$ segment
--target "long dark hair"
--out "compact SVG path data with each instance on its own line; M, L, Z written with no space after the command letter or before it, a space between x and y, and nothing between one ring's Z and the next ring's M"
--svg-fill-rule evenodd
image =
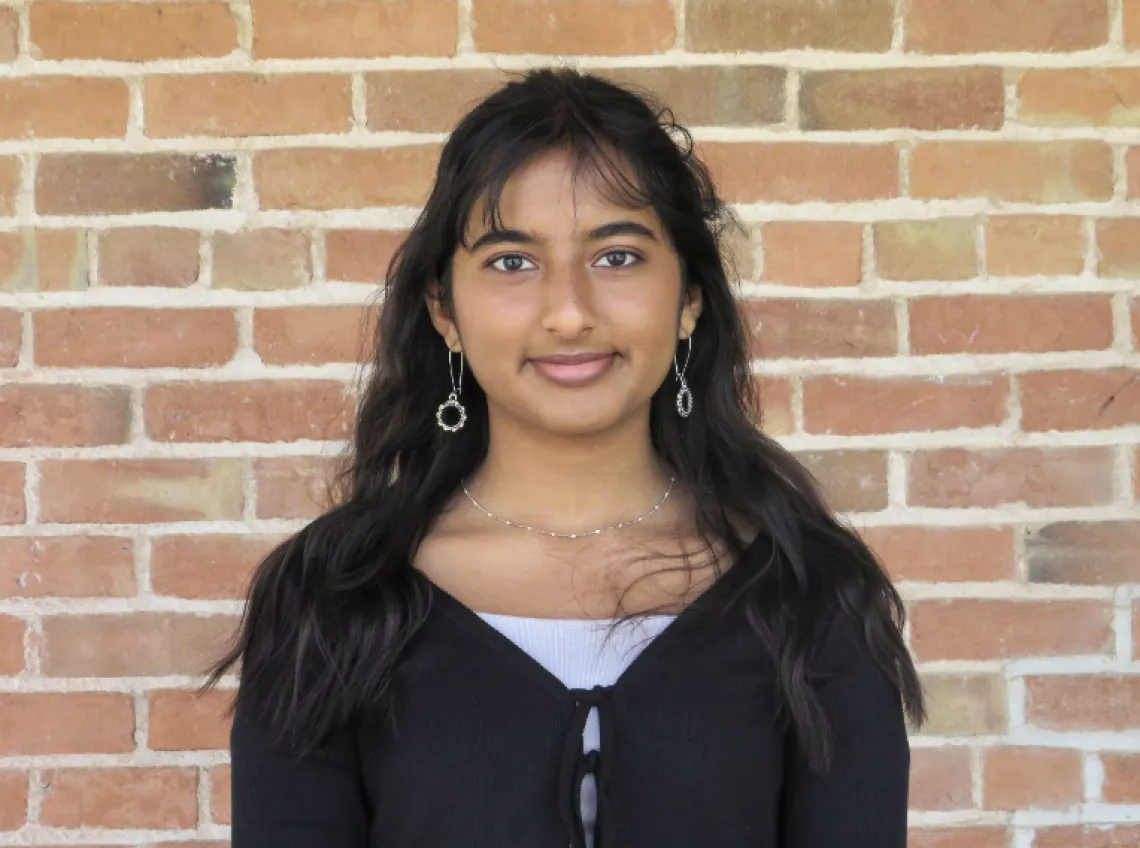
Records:
M464 240L468 217L481 200L489 226L498 226L498 201L505 182L521 164L546 151L567 150L577 170L586 169L621 203L654 209L679 257L685 286L698 286L704 303L693 336L688 381L700 394L690 418L675 413L675 387L668 379L651 399L651 443L694 496L696 528L707 544L717 538L738 555L750 542L738 531L738 517L767 534L775 553L751 578L742 598L748 619L776 672L779 716L790 722L812 769L822 774L831 758L830 724L810 681L811 659L819 641L818 622L834 610L850 615L875 660L898 689L912 724L925 719L921 686L901 636L906 609L869 547L829 511L810 476L792 456L758 429L759 407L750 370L748 338L729 280L724 235L739 224L719 198L706 168L694 154L691 136L650 94L569 69L540 69L521 74L475 106L457 125L442 150L433 190L389 266L367 383L361 394L352 443L332 487L333 506L266 556L253 575L245 611L231 650L211 668L205 689L240 662L241 678L236 705L249 705L301 754L317 748L370 709L389 711L389 672L430 611L431 584L410 565L419 544L461 482L485 460L489 437L486 397L471 374L464 382L465 428L450 434L437 427L436 410L451 388L445 345L430 321L425 299L434 283L445 309L451 306L451 259Z

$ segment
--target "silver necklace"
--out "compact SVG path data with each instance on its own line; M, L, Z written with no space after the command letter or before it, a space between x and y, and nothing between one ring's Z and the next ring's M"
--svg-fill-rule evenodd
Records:
M465 494L478 509L488 516L504 524L553 537L566 538L576 538L591 535L595 535L610 530L619 529L625 526L639 523L653 514L662 506L670 494L676 479L675 475L670 478L669 486L662 497L652 509L637 518L594 530L574 533L558 533L511 521L496 515L486 509L476 501L467 489L465 481L461 481L461 486Z

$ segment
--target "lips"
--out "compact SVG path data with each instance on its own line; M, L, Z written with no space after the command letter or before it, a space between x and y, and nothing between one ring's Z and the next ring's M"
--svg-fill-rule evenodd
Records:
M612 353L579 353L575 354L557 354L530 360L538 374L559 385L566 386L582 386L593 382L607 372L614 362L616 355Z

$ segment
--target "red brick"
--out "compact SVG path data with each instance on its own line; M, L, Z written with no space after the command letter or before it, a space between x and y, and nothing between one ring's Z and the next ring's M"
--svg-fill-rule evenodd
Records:
M232 73L228 74L165 75L146 77L144 108L147 136L159 138L190 136L244 136L343 133L351 129L352 105L350 77L331 74L280 74L272 75Z
M131 694L122 693L80 692L54 693L6 693L0 693L0 756L26 756L48 754L121 753L133 750L134 714Z
M35 208L40 215L101 215L184 211L232 208L232 198L235 181L235 160L233 156L162 153L71 153L43 155L36 169Z
M761 414L761 421L757 422L765 433L771 436L788 435L796 430L793 408L793 389L790 381L777 378L759 378L757 382Z
M970 751L962 746L941 748L912 748L911 755L909 805L912 810L954 810L973 807L971 796Z
M604 0L472 0L472 25L476 50L495 53L620 55L661 53L674 46L676 35L673 6L670 0L630 0L617 4ZM604 19L605 26L596 25Z
M916 655L924 661L944 659L1000 659L1024 657L1106 654L1115 646L1112 627L1113 609L1109 603L1089 600L1064 601L1060 600L1023 601L956 599L916 602L911 609L911 646Z
M886 301L838 301L815 299L773 299L767 300L747 299L742 304L746 320L752 328L752 357L765 359L781 358L808 359L832 357L853 358L894 355L897 351L897 331L893 305Z
M802 203L814 201L845 202L885 199L899 196L899 169L897 148L891 144L863 144L796 142L702 142L696 146L698 154L708 165L724 200L730 203L770 202L783 203Z
M102 677L200 675L221 653L237 622L234 617L226 615L203 616L188 614L142 612L122 615L53 615L44 617L41 653L45 675L56 677Z
M100 283L111 286L152 286L182 288L192 285L198 280L200 235L194 230L159 227L132 227L112 229L102 232L98 241L100 258L99 267Z
M255 59L278 58L367 58L389 56L451 56L455 52L458 35L458 17L457 0L424 0L376 3L371 0L252 0L254 27L253 55Z
M389 263L396 249L406 236L406 232L382 230L343 230L326 232L326 276L328 280L379 283L384 282Z
M1014 215L999 215L988 218L986 225L986 266L989 274L1003 276L1063 275L1078 275L1084 270L1085 237L1082 218L1073 216Z
M912 353L919 355L961 353L983 354L1004 353L1037 353L1107 349L1112 345L1113 329L1110 299L1105 295L987 295L915 299L910 304L910 337Z
M266 364L321 364L333 362L367 362L371 355L371 335L377 316L375 310L353 305L340 306L309 306L257 309L254 314L254 349Z
M1003 74L1001 68L971 68L889 69L878 70L809 72L802 78L800 92L801 125L808 130L866 130L902 127L922 130L975 129L999 130L1004 122L1005 98Z
M1108 825L1062 826L1036 829L1034 848L1132 848L1140 843L1140 826L1123 824Z
M1103 674L1095 676L1066 675L1032 676L1026 678L1027 699L1026 706L1027 723L1041 728L1063 730L1129 730L1140 726L1140 675L1125 675Z
M979 197L997 201L1036 203L1053 203L1110 200L1113 193L1112 151L1107 143L1092 140L1041 142L1017 141L920 141L913 150L910 165L910 195L917 199Z
M0 524L23 524L26 519L26 511L24 491L25 481L25 467L23 463L13 462L0 462Z
M325 511L330 505L326 490L332 476L336 463L327 457L289 456L291 457L255 459L254 464L255 483L258 495L257 518L312 518Z
M95 596L128 597L136 593L133 559L133 543L129 538L103 537L0 537L0 597L84 597Z
M25 823L28 803L29 779L28 773L14 770L0 771L0 831L19 830Z
M248 580L255 566L274 547L283 540L279 536L179 535L157 537L152 541L151 576L154 591L158 594L185 598L232 599L244 596Z
M795 456L820 483L826 499L832 508L841 512L855 511L866 512L884 509L887 504L887 459L884 453L869 451L844 451L799 452Z
M425 202L435 175L439 150L433 145L414 145L367 150L335 149L283 149L258 152L254 160L254 177L262 209L359 209L378 206L420 206Z
M1018 123L1042 126L1134 126L1138 125L1137 110L1140 105L1140 73L1134 68L1083 68L1043 69L1026 70L1018 85Z
M1118 521L1099 522L1058 522L1038 528L1026 538L1026 557L1029 581L1040 583L1106 585L1135 582L1140 571L1136 562L1136 551L1140 549L1140 522Z
M775 51L791 49L811 49L856 52L882 52L889 49L892 41L894 8L890 0L852 0L839 4L823 0L690 0L686 6L686 45L689 50L702 52Z
M13 216L16 211L16 197L21 187L21 168L20 159L14 157L0 157L0 216Z
M25 229L20 232L0 233L0 290L13 291L76 291L88 289L90 276L87 253L87 232L81 229L38 230Z
M949 527L886 526L865 528L860 535L882 560L893 580L910 580L932 582L1015 580L1013 532L1009 527Z
M766 224L762 229L763 249L763 280L780 284L806 286L857 286L862 278L862 224L843 222L781 221Z
M18 364L22 340L21 314L14 310L0 309L0 367L12 367Z
M196 750L209 749L228 750L231 719L225 715L234 693L224 690L211 690L199 695L196 691L178 690L157 690L148 693L149 707L149 726L148 747L153 750Z
M1098 430L1140 423L1140 371L1116 369L1103 371L1047 371L1018 375L1022 409L1022 428L1027 431L1076 430Z
M1081 756L1076 750L1005 746L986 749L983 768L983 805L985 809L1016 811L1023 808L1064 808L1080 803L1083 797L1083 782Z
M1104 770L1104 780L1101 797L1108 803L1127 804L1140 803L1140 754L1104 751L1099 754Z
M102 59L131 62L165 59L195 59L228 55L238 47L236 24L226 4L221 2L109 2L74 3L37 0L30 8L30 51L34 57L42 59Z
M1005 681L1000 673L988 674L943 674L923 673L920 678L926 700L929 722L922 727L925 733L936 735L988 735L1005 733L1008 722Z
M306 233L293 230L262 229L232 233L217 233L214 238L213 287L219 289L265 290L298 288L309 283L312 275L309 241Z
M908 830L907 848L1009 848L1011 838L1007 829L1000 827L956 826L948 826L944 828L912 828Z
M230 789L231 775L229 766L219 766L210 770L210 808L212 821L218 824L229 824L231 820L231 794Z
M908 221L888 221L876 223L873 229L874 234L876 265L879 275L884 279L906 281L926 280L945 281L970 279L978 276L977 224L973 219L956 218Z
M86 307L35 311L34 316L35 362L42 366L71 367L116 367L139 368L175 367L189 368L222 365L232 358L237 348L237 328L233 312L226 309L214 309Z
M56 446L86 446L122 444L129 440L130 398L127 388L38 384L11 384L0 388L0 447Z
M960 448L915 451L909 463L908 502L912 506L949 508L1010 506L1021 505L1033 508L1106 505L1112 501L1114 462L1111 448L1010 448L971 450Z
M27 621L12 616L0 615L0 675L17 675L25 669L24 652L24 639L28 629Z
M18 37L19 29L19 14L17 9L13 7L1 7L0 12L0 62L12 62L18 57L19 51Z
M905 21L907 49L921 53L1048 52L1080 51L1107 44L1110 29L1108 0L1004 0L997 4L989 0L910 0Z
M1135 279L1140 278L1140 218L1116 218L1097 221L1096 233L1098 250L1098 274L1102 277L1119 277Z
M125 80L109 78L87 78L64 76L0 79L0 98L6 106L0 116L0 139L85 138L122 137L126 133L129 110L129 93Z
M40 821L47 826L62 827L145 828L191 828L197 823L197 773L192 768L131 768L53 769L43 774L45 788Z
M46 460L41 463L41 496L43 519L48 522L79 523L138 523L180 521L240 519L242 514L242 463L240 459L111 459L107 460Z

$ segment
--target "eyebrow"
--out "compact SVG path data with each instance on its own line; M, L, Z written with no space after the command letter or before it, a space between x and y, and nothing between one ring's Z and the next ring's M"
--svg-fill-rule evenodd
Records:
M585 237L586 242L618 235L635 235L658 241L657 237L649 227L632 220L619 220L600 225L589 231ZM522 230L508 228L491 230L479 237L470 247L469 252L473 253L485 246L509 242L513 243L532 244L540 243L544 240Z

